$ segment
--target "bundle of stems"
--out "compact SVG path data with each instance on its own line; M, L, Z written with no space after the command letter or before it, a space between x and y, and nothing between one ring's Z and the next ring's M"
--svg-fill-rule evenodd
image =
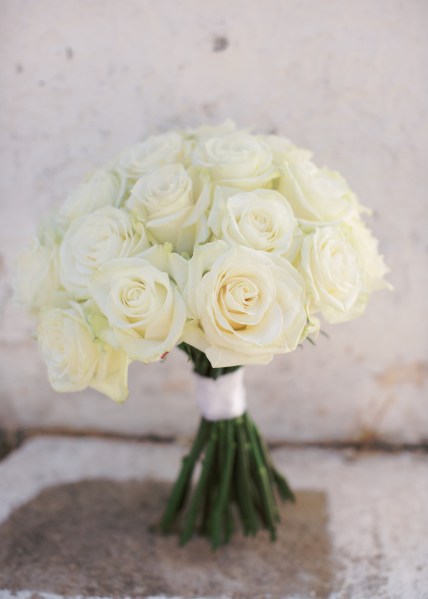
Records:
M266 445L247 411L241 417L225 420L211 421L201 418L198 431L190 451L183 459L181 470L170 495L160 526L162 532L169 533L178 521L180 532L180 544L186 544L195 532L209 538L213 549L229 541L233 533L235 522L234 513L237 512L245 535L255 535L259 529L267 529L273 541L276 537L276 529L280 519L276 494L284 501L294 501L294 496L285 479L275 468ZM194 348L181 346L194 362L194 370L200 375L215 378L237 368L213 369L205 355ZM193 474L198 462L202 462L199 479L193 489L192 484Z

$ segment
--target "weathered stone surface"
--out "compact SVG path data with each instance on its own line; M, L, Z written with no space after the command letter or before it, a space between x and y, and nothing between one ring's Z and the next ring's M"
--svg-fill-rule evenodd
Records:
M239 533L228 546L213 554L204 540L195 538L184 548L178 548L175 537L160 537L150 528L157 523L168 489L168 483L175 474L183 447L58 437L32 439L0 464L0 588L4 594L19 591L19 599L27 599L22 592L51 593L61 596L147 597L151 596L308 599L312 597L336 599L424 599L428 591L428 522L424 501L428 493L427 456L420 454L353 454L322 450L276 450L273 457L280 469L286 473L297 495L297 504L281 508L283 519L277 543L273 544L263 535L245 540Z
M2 110L0 160L1 243L0 272L0 426L39 426L110 430L133 433L190 434L196 421L190 379L182 357L171 357L166 365L132 368L132 399L120 409L91 392L62 397L50 390L34 342L30 339L31 325L22 312L11 306L10 293L14 259L40 221L90 169L106 160L120 148L154 131L232 117L242 125L254 124L261 131L275 130L314 150L317 160L343 172L364 203L374 208L373 225L387 259L395 292L378 294L362 320L330 329L331 340L320 339L319 346L279 358L263 371L256 367L248 372L250 402L261 427L271 439L307 440L354 439L377 436L392 442L420 442L428 438L427 382L428 330L425 315L428 298L426 229L427 137L423 126L426 116L428 49L426 42L426 4L417 0L362 0L319 2L254 2L218 0L215 11L210 5L192 0L176 3L143 0L75 2L3 0L0 43L3 66L0 76Z
M115 596L180 595L189 597L227 594L239 598L270 596L282 597L285 590L292 595L313 593L313 597L326 597L331 593L333 584L333 565L329 536L326 528L327 518L325 493L304 490L297 494L297 505L282 511L284 520L279 541L273 546L265 533L255 539L248 539L239 534L231 545L214 554L204 539L196 539L183 548L179 547L175 537L163 537L150 530L158 521L170 487L166 482L111 481L103 479L51 486L15 512L0 528L1 545L0 550L0 586L17 590L29 588L39 591L53 590L64 595L74 594Z

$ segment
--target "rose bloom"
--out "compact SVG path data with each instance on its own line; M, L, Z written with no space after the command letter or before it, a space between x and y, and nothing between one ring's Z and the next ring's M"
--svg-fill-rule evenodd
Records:
M236 189L217 186L214 195L214 201L211 210L208 223L215 236L226 241L230 244L236 244L268 252L272 252L289 257L296 254L297 248L297 240L300 234L297 222L287 201L281 194L273 190L260 189L249 192L236 193Z
M295 145L288 139L284 137L276 135L271 134L269 135L260 135L256 137L265 143L269 147L273 157L273 162L277 167L281 167L290 155L290 153L297 149Z
M273 165L273 157L269 146L255 136L240 131L227 134L205 138L201 137L192 154L193 163L207 171L214 182L231 187L238 187L243 190L271 187L273 179L279 175L278 171Z
M231 247L223 241L217 241L197 248L189 264L189 274L185 293L188 303L190 320L184 329L183 340L205 353L214 367L222 367L249 364L264 364L269 362L275 354L288 352L294 350L307 333L307 313L304 281L295 268L286 260L278 256L244 247Z
M318 168L310 159L310 153L303 150L297 150L289 153L282 166L278 189L286 198L290 204L296 217L309 225L326 224L333 224L357 215L361 210L356 197L342 176L338 173L325 168Z
M358 219L347 224L318 228L305 237L302 246L300 262L300 269L306 280L311 301L311 311L320 312L328 323L337 323L351 320L361 315L367 305L370 295L374 290L389 287L383 278L387 271L382 258L377 251L377 243L363 222Z
M206 211L210 203L211 187L207 180L192 173L193 177L180 163L174 163L169 165L159 167L140 178L131 190L129 199L126 205L134 218L145 226L148 235L153 243L171 243L176 251L191 254L196 243L200 243L206 240L209 233L207 225Z
M108 166L111 168L116 168L119 173L129 180L135 181L144 175L161 166L177 162L181 162L186 160L186 145L181 135L176 132L171 132L160 135L152 136L141 142L133 145L126 149L113 161Z
M59 229L64 231L73 220L107 206L119 207L125 191L125 180L118 173L103 169L99 169L88 175L83 182L74 190L69 195L60 209L55 219L55 223Z
M93 278L90 288L93 299L108 322L107 340L115 343L124 350L131 359L147 363L159 360L166 353L171 351L181 336L186 318L186 306L175 282L172 278L174 269L173 259L185 261L175 254L171 255L164 247L155 246L140 257L113 260L99 269Z
M19 255L14 283L14 301L26 307L31 314L36 315L43 309L62 306L66 302L67 294L60 284L59 277L59 246L52 231L48 231L39 236L32 239L30 246Z
M129 215L123 210L108 206L74 220L66 233L60 247L60 278L64 288L72 294L77 299L86 299L90 296L88 286L93 276L101 266L116 258L136 255L145 250L149 244L143 226L137 233L134 229Z
M56 308L48 310L44 310L41 314L37 329L37 339L44 360L47 365L49 382L55 390L62 392L80 391L90 386L119 402L124 401L128 395L127 378L129 360L125 353L97 340L87 320L83 307L76 303L71 303L68 308Z

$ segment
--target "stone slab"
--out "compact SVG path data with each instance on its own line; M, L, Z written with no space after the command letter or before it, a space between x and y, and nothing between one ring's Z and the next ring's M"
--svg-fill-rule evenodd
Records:
M196 1L142 0L77 0L65 3L54 0L2 0L0 43L1 58L0 229L0 427L37 427L83 429L178 436L191 434L196 419L189 376L182 359L173 357L164 367L134 367L131 374L132 400L120 409L93 393L59 396L50 389L31 334L32 325L10 302L14 259L40 221L89 170L144 135L169 128L233 118L242 126L253 125L260 131L276 131L315 151L316 159L342 171L361 198L375 213L372 223L391 270L395 292L378 294L363 319L330 329L331 341L320 340L319 347L277 359L266 370L252 369L248 372L250 403L264 433L272 440L350 440L376 436L389 442L419 443L428 439L427 380L428 333L425 315L428 298L426 229L427 137L423 124L426 119L428 48L426 41L426 3L419 0L356 0L324 2L217 0L216 5Z
M427 456L419 453L374 454L308 449L279 449L272 452L276 464L287 476L297 496L297 504L283 506L278 541L273 545L263 534L251 540L237 533L230 545L213 553L203 539L193 539L185 548L178 548L175 536L159 537L153 531L185 447L174 444L166 445L79 438L41 437L28 441L0 464L0 597L9 599L16 592L19 599L65 597L187 597L298 599L425 599L428 593L428 515L425 508L428 491Z

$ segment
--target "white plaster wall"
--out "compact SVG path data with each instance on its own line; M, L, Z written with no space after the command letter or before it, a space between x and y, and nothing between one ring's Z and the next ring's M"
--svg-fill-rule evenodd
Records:
M30 337L31 323L10 302L10 284L14 258L33 232L39 219L75 185L87 170L106 160L120 148L146 135L172 127L234 118L240 125L254 125L259 131L277 131L314 150L318 162L341 170L364 203L376 209L372 223L390 268L395 291L374 297L363 319L327 329L332 339L320 338L319 344L274 360L267 368L248 368L247 379L252 411L269 438L295 440L359 439L374 435L392 442L419 442L428 439L427 202L428 8L426 0L263 0L218 0L211 2L187 0L0 0L1 104L0 190L1 216L0 330L1 368L0 427L24 426L89 428L132 433L191 434L196 421L189 370L182 355L171 356L165 364L150 366L132 365L130 401L119 407L93 392L62 396L50 390L35 345Z

